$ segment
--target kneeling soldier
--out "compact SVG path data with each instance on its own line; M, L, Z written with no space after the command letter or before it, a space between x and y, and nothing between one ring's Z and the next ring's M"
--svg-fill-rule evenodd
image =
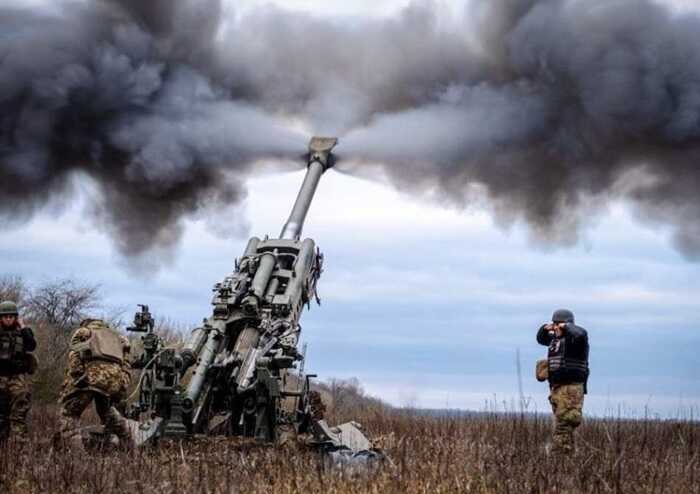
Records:
M6 440L11 432L18 440L23 441L27 439L27 419L31 403L31 395L30 384L25 375L33 373L36 367L36 361L32 353L36 347L36 343L32 329L21 327L17 305L10 301L0 302L0 442Z
M122 445L130 445L131 441L126 420L119 412L116 407L124 402L130 379L128 360L129 346L128 340L111 328L102 320L88 319L83 321L72 337L63 392L61 398L62 408L60 422L60 435L63 440L80 443L79 420L85 409L94 401L97 413L107 434L116 434Z
M582 410L589 372L588 360L589 352L588 336L585 329L574 324L574 314L565 308L554 312L551 323L540 326L537 336L537 342L548 347L548 378L550 386L550 394L549 398L555 418L555 425L553 439L553 450L558 453L571 453L574 449L574 431L582 423Z

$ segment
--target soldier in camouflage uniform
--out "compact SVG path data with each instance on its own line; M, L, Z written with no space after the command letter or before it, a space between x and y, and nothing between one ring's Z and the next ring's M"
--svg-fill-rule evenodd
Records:
M537 334L537 342L548 347L548 378L550 386L550 401L555 419L553 442L553 451L560 453L571 453L574 449L574 431L582 423L582 411L584 396L587 392L589 345L587 331L574 323L574 313L565 309L559 309L552 315L552 322L541 326Z
M32 354L36 347L36 343L32 330L21 326L17 305L10 301L0 302L0 442L4 441L9 437L10 433L22 442L27 439L27 418L31 403L31 392L29 380L26 375L34 372L37 362Z
M72 336L63 391L61 398L62 408L60 422L60 436L63 440L80 442L79 429L79 419L86 408L94 401L96 410L106 432L117 435L122 445L131 445L126 419L116 409L125 403L127 388L131 380L127 358L129 351L129 341L101 320L89 319L84 321Z

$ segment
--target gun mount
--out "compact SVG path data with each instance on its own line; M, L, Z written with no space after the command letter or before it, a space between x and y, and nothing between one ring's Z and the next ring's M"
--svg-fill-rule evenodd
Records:
M138 304L140 310L134 314L134 319L133 326L127 327L127 331L134 332L152 333L155 325L155 322L149 310L148 305Z
M304 355L297 350L301 328L299 322L304 306L318 300L316 286L323 269L323 256L312 239L300 240L303 225L320 178L334 163L332 152L338 139L313 137L309 145L307 172L289 217L277 239L251 237L240 260L236 260L234 272L213 287L212 313L192 334L185 346L177 351L166 348L159 339L141 360L144 371L139 383L139 399L132 409L131 418L141 420L141 440L162 437L179 437L197 434L220 434L244 436L270 442L279 440L283 432L314 433L318 444L353 451L356 444L369 444L354 423L344 424L342 430L362 439L350 445L338 441L339 435L331 437L316 404L320 401L310 389L309 381L312 376L302 374ZM139 322L144 316L137 313L135 327L143 327ZM300 364L298 373L289 372ZM184 375L191 369L189 380Z

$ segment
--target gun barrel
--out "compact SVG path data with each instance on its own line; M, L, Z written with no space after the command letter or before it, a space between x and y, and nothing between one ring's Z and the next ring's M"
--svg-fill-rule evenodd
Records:
M309 146L309 161L306 176L297 197L291 213L280 234L280 239L297 240L300 238L304 221L308 211L322 173L333 165L333 158L331 152L337 143L337 138L331 138L315 137L311 139Z

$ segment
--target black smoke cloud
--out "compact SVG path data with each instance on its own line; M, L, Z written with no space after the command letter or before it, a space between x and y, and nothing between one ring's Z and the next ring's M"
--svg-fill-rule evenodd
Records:
M257 159L295 156L306 141L284 123L299 120L318 133L337 133L343 137L338 151L347 170L370 174L367 163L378 164L398 188L462 206L485 199L501 222L527 221L536 237L567 244L576 242L578 229L615 197L629 200L641 218L673 229L678 248L691 259L700 257L700 53L700 18L676 14L650 0L471 0L457 19L429 2L414 3L389 19L321 18L270 7L226 15L218 1L111 1L54 5L50 11L0 10L0 181L14 184L3 192L0 215L30 214L49 198L65 193L75 172L92 176L103 191L97 208L124 254L139 254L177 241L182 219L206 207L238 203L244 192L243 182Z
M537 237L566 244L575 243L579 229L613 198L625 198L633 203L639 218L671 228L678 249L689 259L700 259L700 52L700 17L672 14L666 7L642 0L546 1L483 2L472 2L471 13L481 13L481 63L476 78L435 81L434 91L421 103L402 110L374 115L368 126L349 132L343 147L348 154L383 163L393 181L408 190L430 191L448 202L460 204L486 196L497 216L505 223L525 219Z
M228 88L216 84L209 75L207 55L214 52L212 43L220 17L219 2L125 2L60 2L44 10L0 8L0 181L3 185L0 213L5 219L20 221L52 199L69 199L72 193L71 178L79 173L93 178L99 190L91 199L93 219L110 233L120 251L127 256L144 254L153 248L172 246L180 236L183 218L205 209L213 211L239 202L245 194L243 183L253 161L267 157L294 157L303 151L303 138L284 128L279 121L238 98Z

